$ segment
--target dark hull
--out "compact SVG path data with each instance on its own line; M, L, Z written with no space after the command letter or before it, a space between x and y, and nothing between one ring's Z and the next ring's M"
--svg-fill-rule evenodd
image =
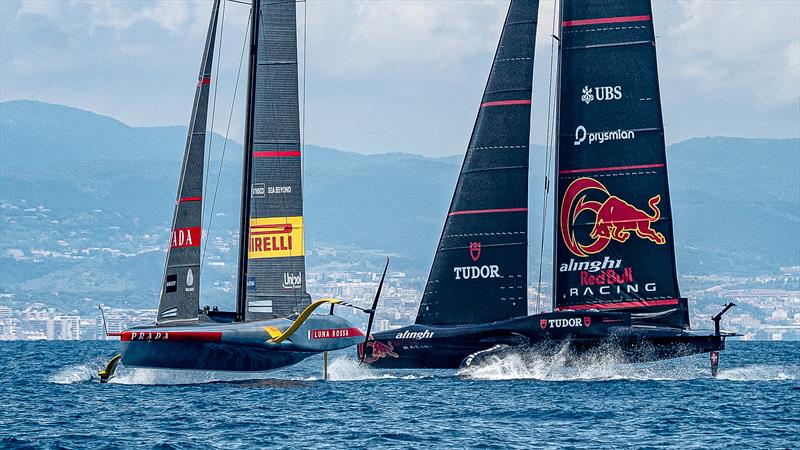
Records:
M544 354L564 351L572 360L593 352L610 352L623 362L645 362L724 350L725 336L707 332L695 332L662 327L646 327L632 326L628 314L588 312L584 313L551 313L535 315L486 324L439 327L415 325L396 330L374 334L375 342L368 344L366 362L377 368L416 368L449 369L459 368L468 356L490 349L534 350ZM359 353L363 353L363 346L359 345Z
M233 344L213 343L178 342L126 342L122 344L123 364L127 366L139 367L203 370L234 371L265 371L288 366L299 362L317 353L307 352L280 350Z
M139 367L220 371L263 371L276 369L292 365L318 353L340 349L355 345L363 340L363 333L344 319L334 315L310 315L290 337L279 343L273 342L269 330L286 330L293 322L287 318L253 322L213 323L175 326L136 327L121 333L121 344L122 364L126 366Z

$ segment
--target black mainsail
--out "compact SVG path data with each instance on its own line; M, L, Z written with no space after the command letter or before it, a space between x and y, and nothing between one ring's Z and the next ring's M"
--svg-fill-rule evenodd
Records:
M512 0L466 154L415 323L429 325L482 323L526 315L528 199L528 179L533 60L537 22L538 0Z
M157 316L157 324L174 321L197 320L199 307L199 292L201 253L203 194L205 146L210 84L217 23L220 1L214 0L195 96L183 161L172 225L166 265Z
M651 5L649 0L568 0L562 2L563 11L560 72L557 211L556 216L556 282L554 305L556 311L599 309L630 312L634 321L680 328L688 327L687 299L681 298L677 280L661 106Z
M248 92L248 118L246 134L241 226L239 298L237 302L238 320L256 320L287 316L301 310L311 302L306 290L304 248L301 149L299 114L298 69L296 15L296 2L292 0L255 0L251 36L250 82Z

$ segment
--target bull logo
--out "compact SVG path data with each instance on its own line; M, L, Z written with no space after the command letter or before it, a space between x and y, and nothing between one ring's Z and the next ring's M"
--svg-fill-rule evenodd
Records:
M584 325L587 327L589 327L592 321L591 316L584 316L583 319Z
M545 319L540 319L540 326L542 329L546 329L547 327L547 320Z
M479 260L481 252L481 243L479 242L471 242L469 247L470 255L471 259L475 262Z
M649 199L648 204L653 213L650 214L611 194L603 184L592 178L582 177L572 182L567 189L563 198L560 213L560 227L563 240L568 249L577 256L586 257L603 251L612 240L625 244L633 232L639 237L660 245L666 244L666 239L662 234L653 229L652 225L662 217L658 206L662 196L656 195ZM573 229L578 216L584 212L594 213L594 224L588 236L592 241L588 243L580 243ZM599 191L607 198L602 202L585 199L587 191Z
M390 356L394 358L398 358L398 354L394 352L393 346L390 342L384 343L372 339L370 335L370 340L365 344L363 343L359 344L357 349L359 357L362 358L365 363L372 363L387 356ZM371 351L367 352L367 348L371 349ZM364 353L368 353L366 357Z

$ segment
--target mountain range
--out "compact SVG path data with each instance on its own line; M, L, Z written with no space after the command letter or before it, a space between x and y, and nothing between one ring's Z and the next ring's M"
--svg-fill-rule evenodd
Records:
M183 127L132 127L112 118L65 106L22 100L0 103L0 200L4 204L0 246L0 292L50 292L66 278L83 280L87 293L103 285L117 297L134 296L144 290L150 303L161 282L163 253L114 252L118 240L129 239L128 249L145 235L159 242L170 222L187 128ZM710 137L685 140L667 148L678 265L681 274L698 275L714 274L753 275L778 273L780 266L800 265L800 139L756 139ZM393 267L424 279L436 247L463 155L435 158L403 153L365 155L307 144L304 150L304 183L308 258L311 268L342 267L374 270L383 254L393 255ZM207 219L213 218L209 238L227 239L238 227L242 145L214 134L211 141ZM533 274L539 269L542 185L541 160L546 148L532 146L530 264ZM78 260L49 258L42 251L64 245L74 250L77 245L110 250ZM235 250L216 256L233 264L217 270L222 278L232 276ZM550 247L544 248L545 273L550 274ZM23 255L45 255L39 258L19 257Z

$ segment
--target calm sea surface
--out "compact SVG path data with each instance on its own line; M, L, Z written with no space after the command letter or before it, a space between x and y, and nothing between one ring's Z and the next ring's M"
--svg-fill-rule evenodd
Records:
M0 342L0 448L313 448L514 448L561 447L800 448L800 343L733 341L722 355L720 378L711 379L706 355L644 365L620 365L609 356L580 367L562 367L558 358L543 360L536 355L519 355L473 373L460 375L453 371L379 371L359 368L347 352L332 356L332 382L321 381L322 357L316 356L292 368L260 374L195 373L122 368L113 383L100 386L96 373L118 347L112 342Z

